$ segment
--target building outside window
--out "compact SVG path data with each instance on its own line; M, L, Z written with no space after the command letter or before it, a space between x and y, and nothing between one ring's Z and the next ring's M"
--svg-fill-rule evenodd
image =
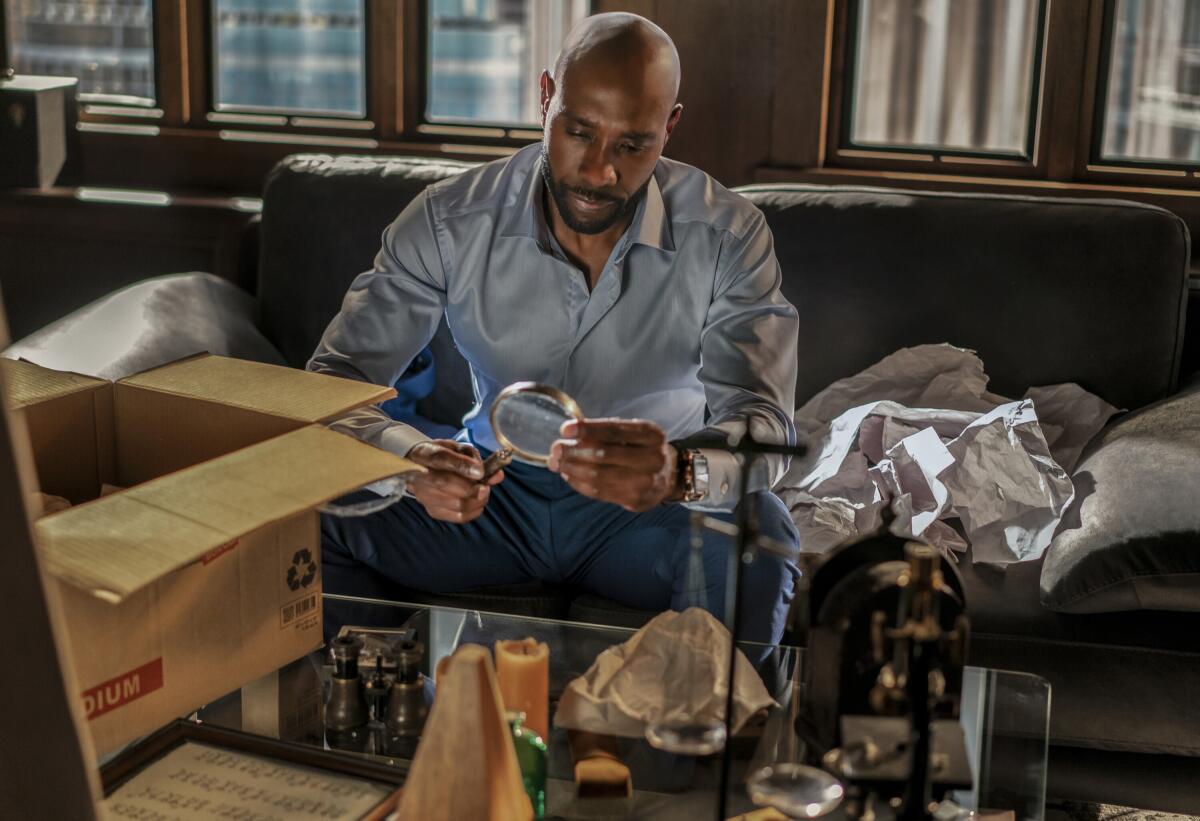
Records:
M1036 101L1043 5L1039 0L860 0L857 4L852 47L848 140L853 147L876 147L1029 156Z
M426 116L430 121L490 124L531 125L540 121L538 76L551 65L569 28L591 12L587 0L429 0L427 7L427 95Z
M1120 0L1109 4L1106 35L1108 51L1103 101L1100 160L1168 165L1177 164L1200 165L1200 0Z
M212 0L214 103L217 111L259 111L316 114L361 118L366 116L366 61L364 0Z
M5 0L3 10L7 15L8 48L11 63L19 74L76 77L80 98L149 106L155 102L152 0Z

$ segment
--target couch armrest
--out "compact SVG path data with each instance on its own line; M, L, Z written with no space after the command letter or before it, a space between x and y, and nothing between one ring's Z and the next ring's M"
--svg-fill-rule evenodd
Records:
M274 364L285 364L281 355L258 329L255 320L255 299L231 283L211 274L193 272L151 278L116 291L21 339L2 353L5 357L26 359L45 367L114 380L197 353L204 352Z
M1042 568L1040 598L1045 607L1062 612L1091 613L1141 609L1154 610L1200 611L1200 451L1200 384L1193 384L1173 396L1128 415L1107 429L1089 446L1073 476L1077 497L1047 553Z

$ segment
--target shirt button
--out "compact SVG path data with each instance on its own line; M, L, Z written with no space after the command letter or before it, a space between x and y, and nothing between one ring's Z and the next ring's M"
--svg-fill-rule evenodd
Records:
M720 486L720 493L723 495L728 493L729 487L728 482L722 482Z

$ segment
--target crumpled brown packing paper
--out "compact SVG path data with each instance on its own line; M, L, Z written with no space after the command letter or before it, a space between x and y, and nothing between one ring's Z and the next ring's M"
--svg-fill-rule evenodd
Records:
M601 734L641 738L649 722L689 719L698 715L702 720L723 720L728 682L729 631L707 611L694 607L682 612L664 612L653 619L624 643L602 652L586 673L571 682L562 695L553 721L556 726ZM776 704L741 649L736 654L734 693L734 733L742 729L751 720Z

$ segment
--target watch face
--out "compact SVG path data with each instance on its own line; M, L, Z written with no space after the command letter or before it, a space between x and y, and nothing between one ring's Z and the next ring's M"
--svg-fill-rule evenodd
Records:
M695 452L692 459L693 473L693 486L695 491L703 496L707 496L709 481L708 465L706 457L700 452Z

